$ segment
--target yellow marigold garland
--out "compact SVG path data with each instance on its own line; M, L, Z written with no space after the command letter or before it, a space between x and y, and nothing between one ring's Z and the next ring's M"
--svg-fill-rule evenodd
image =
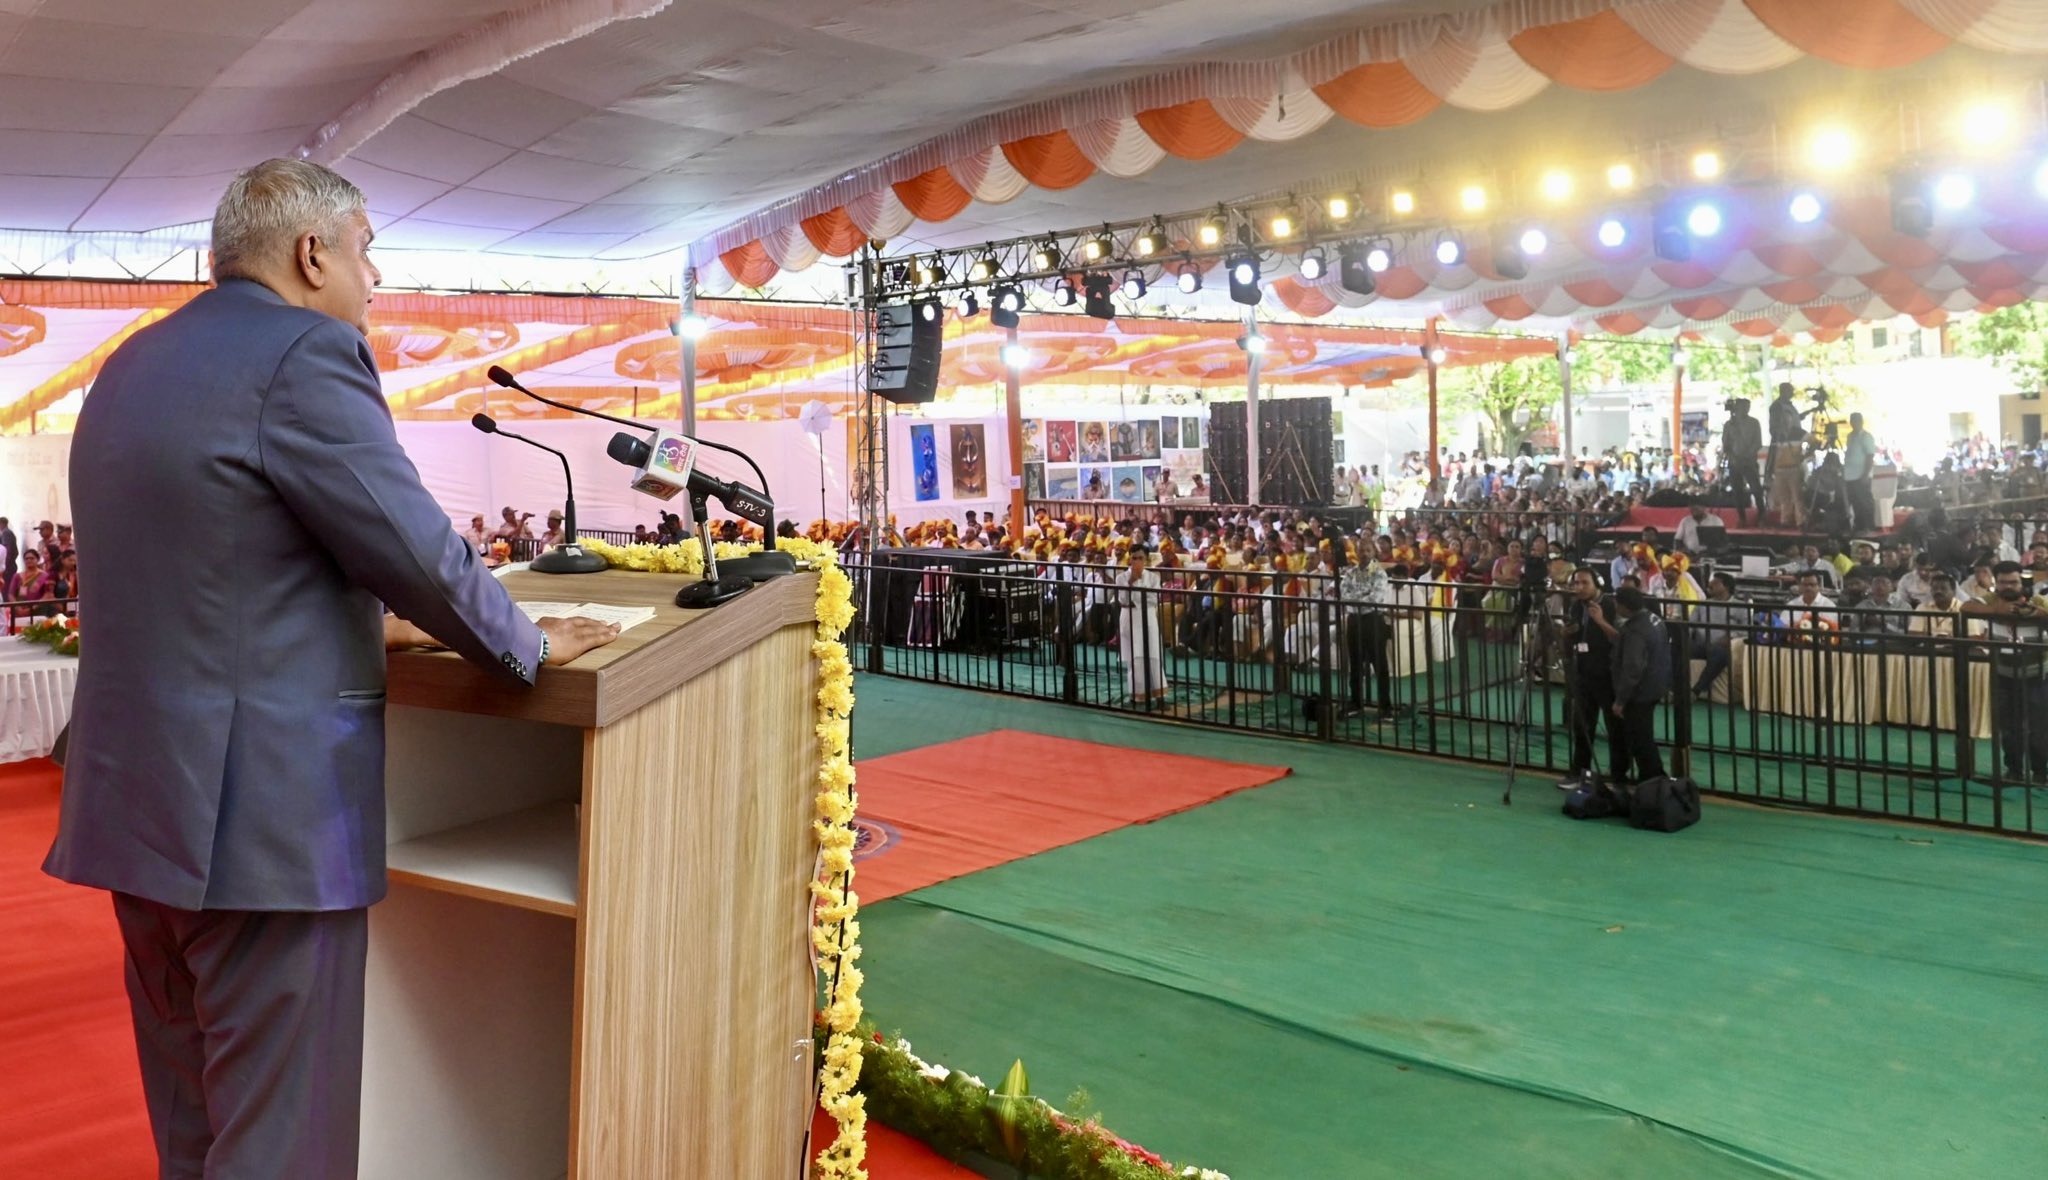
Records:
M815 1175L825 1180L865 1180L865 1098L854 1092L863 1058L857 1030L862 1017L858 900L852 888L856 773L850 758L850 713L854 703L852 665L841 636L854 617L851 581L838 566L833 548L806 539L780 537L776 547L816 566L821 574L815 612L817 627L812 653L819 670L816 726L820 757L814 826L818 847L819 873L810 886L815 899L814 948L831 989L823 1016L829 1032L820 1071L820 1106L837 1122L837 1137L818 1155ZM702 548L695 539L671 546L634 545L618 546L587 538L578 542L616 568L697 575L703 570ZM758 547L719 543L715 552L721 559L742 556Z

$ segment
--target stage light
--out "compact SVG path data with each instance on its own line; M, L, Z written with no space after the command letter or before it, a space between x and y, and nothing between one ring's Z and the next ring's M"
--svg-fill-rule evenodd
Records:
M1213 247L1219 245L1224 239L1226 228L1220 217L1213 217L1200 224L1197 236L1199 244L1205 247Z
M1632 165L1625 163L1616 163L1609 166L1606 171L1606 177L1609 188L1615 192L1625 192L1632 189L1636 182L1636 174Z
M1959 210L1971 204L1976 196L1976 183L1971 176L1961 173L1947 173L1938 178L1933 186L1933 195L1936 204L1946 210Z
M1691 172L1696 179L1707 181L1717 179L1723 172L1723 160L1717 151L1703 150L1694 154L1691 159Z
M1811 192L1801 192L1792 197L1788 205L1788 214L1795 223L1809 224L1819 219L1823 211L1823 206L1819 197Z
M1262 355L1267 352L1268 342L1264 336L1255 331L1251 331L1237 338L1237 343L1241 350L1249 354Z
M1417 201L1413 192L1408 190L1394 190L1389 199L1389 206L1392 213L1397 216L1409 216L1415 213L1417 206Z
M988 254L979 258L972 264L969 274L970 281L979 282L985 282L995 277L999 268L998 262L994 255Z
M2048 198L2048 161L2037 166L2033 176L2033 185L2038 195Z
M965 291L959 297L956 304L956 312L962 319L971 318L980 312L980 303L978 297L971 291Z
M990 289L990 312L992 324L1001 328L1016 328L1019 324L1019 316L1025 304L1023 291L1014 284L1003 284Z
M1374 294L1376 289L1374 272L1369 263L1369 252L1358 242L1348 242L1339 246L1339 285L1345 290L1355 294L1367 296Z
M1037 271L1049 271L1058 267L1061 261L1061 252L1054 242L1047 240L1037 245L1032 255L1032 268Z
M1891 178L1890 207L1893 226L1896 232L1915 237L1925 237L1931 232L1934 224L1934 213L1931 187L1924 177L1914 173L1896 173Z
M1825 127L1815 132L1809 143L1809 159L1814 166L1831 171L1843 169L1853 162L1856 154L1856 144L1853 136L1846 129L1838 127Z
M1262 293L1259 283L1260 268L1256 259L1248 255L1237 255L1226 262L1231 300L1244 305L1256 305L1261 301Z
M1513 228L1505 224L1498 224L1492 228L1490 238L1490 258L1492 270L1503 279L1509 281L1520 281L1526 278L1529 270L1528 253L1522 249L1521 240L1523 235L1517 234Z
M1082 248L1082 253L1085 260L1091 262L1098 262L1107 259L1114 252L1114 244L1107 236L1100 236L1086 240Z
M1628 232L1625 223L1618 217L1609 217L1601 222L1596 231L1596 239L1601 246L1610 249L1617 249L1627 241Z
M682 338L695 341L702 338L709 330L709 322L703 316L692 313L683 316L676 322L675 333Z
M1466 185L1460 192L1460 206L1466 212L1472 214L1483 213L1487 205L1487 193L1482 185Z
M1380 238L1370 244L1364 256L1365 266L1375 274L1384 273L1391 267L1393 260L1393 246L1390 239Z
M1269 223L1269 232L1271 237L1275 239L1282 239L1292 236L1294 229L1294 224L1290 214L1284 212L1273 215Z
M923 286L929 286L937 284L943 276L943 272L940 260L936 257L930 260L917 263L915 267L916 284Z
M1326 202L1326 213L1331 222L1341 224L1350 220L1356 208L1354 200L1348 196L1340 195L1331 197Z
M1320 281L1327 273L1328 267L1326 255L1320 247L1312 247L1304 254L1298 267L1301 278L1310 282Z
M1083 276L1083 304L1086 315L1103 320L1115 319L1115 309L1112 297L1114 283L1111 276L1105 273L1093 273Z
M1690 231L1690 210L1675 201L1664 201L1653 209L1651 221L1651 243L1653 252L1658 258L1675 262L1687 262L1692 258L1693 236Z
M1054 302L1059 306L1065 308L1070 308L1074 306L1077 300L1075 288L1070 280L1063 278L1054 283Z
M943 319L943 308L939 300L935 298L926 298L917 301L914 306L918 318L926 323L936 323Z
M1693 236L1702 238L1716 236L1723 227L1724 218L1720 209L1712 203L1703 201L1693 205L1686 215L1686 228Z
M1133 253L1139 257L1151 257L1166 247L1166 235L1162 224L1156 221L1153 226L1135 239L1133 243Z
M2008 140L2012 127L2011 111L2006 105L1993 101L1983 101L1966 108L1960 122L1962 137L1967 144L1976 149L1997 148Z
M1458 265L1464 258L1464 249L1461 239L1452 231L1445 230L1438 238L1433 250L1434 256L1439 263L1446 267Z
M1441 366L1448 360L1448 351L1440 345L1433 347L1425 345L1418 347L1422 356L1431 366Z
M1561 169L1554 169L1545 173L1540 180L1539 191L1545 200L1555 203L1561 203L1570 199L1574 189L1574 182L1570 173Z
M1200 268L1190 260L1183 262L1177 274L1176 283L1179 290L1185 294L1194 294L1202 290L1202 278Z
M1518 244L1523 254L1530 257L1537 257L1544 254L1548 247L1548 237L1546 232L1538 226L1524 229L1519 238Z
M1134 300L1143 298L1148 290L1148 282L1140 270L1132 269L1125 272L1121 289L1125 297Z
M1011 342L1004 345L1001 350L1001 357L1005 365L1012 370L1022 370L1028 365L1030 358L1030 348L1020 343Z

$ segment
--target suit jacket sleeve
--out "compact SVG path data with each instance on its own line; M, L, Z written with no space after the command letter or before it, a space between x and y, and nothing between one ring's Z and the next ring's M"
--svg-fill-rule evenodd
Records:
M473 662L502 670L530 683L538 673L541 635L453 528L399 444L368 345L353 328L335 319L310 328L285 354L266 397L258 435L259 460L268 479L303 525L325 546L350 580L376 595L389 608Z
M1640 625L1625 625L1620 628L1615 653L1615 698L1623 702L1632 702L1638 687L1644 681L1649 661L1649 654L1644 633Z

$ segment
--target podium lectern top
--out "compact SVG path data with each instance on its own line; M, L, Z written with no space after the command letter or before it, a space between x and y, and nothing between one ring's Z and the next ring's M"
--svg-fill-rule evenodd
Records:
M745 595L710 610L686 610L673 604L676 591L693 579L683 575L614 570L590 575L543 575L521 570L502 579L515 601L584 601L656 608L656 617L568 665L546 669L531 689L511 684L449 652L394 652L389 659L388 696L389 703L589 728L606 726L745 650L781 628L814 620L818 578L815 573L801 573L758 584Z

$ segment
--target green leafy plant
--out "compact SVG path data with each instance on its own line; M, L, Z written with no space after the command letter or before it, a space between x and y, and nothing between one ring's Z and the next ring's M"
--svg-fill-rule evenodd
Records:
M79 653L79 634L76 617L56 616L29 624L18 636L21 641L46 647L58 654L76 657Z
M1958 350L1967 355L1990 358L2026 392L2038 392L2048 387L2048 305L2036 302L2026 302L1978 316L1961 329L1957 339Z

